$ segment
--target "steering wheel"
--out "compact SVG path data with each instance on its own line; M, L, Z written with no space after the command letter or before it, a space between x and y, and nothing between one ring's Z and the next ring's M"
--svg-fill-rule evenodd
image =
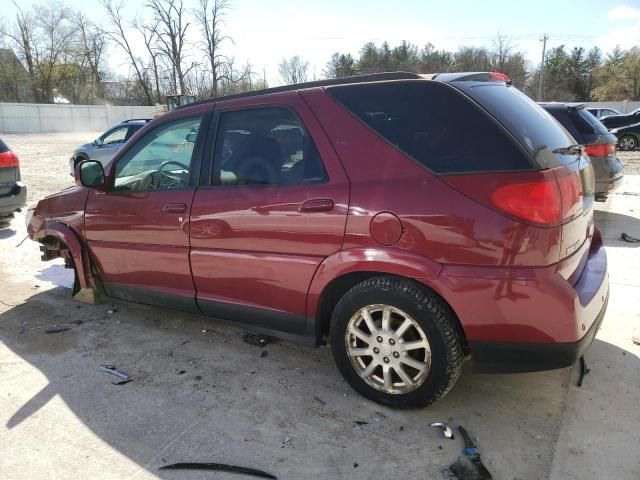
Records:
M189 170L187 166L177 161L168 160L168 161L163 162L158 169L159 173L160 172L164 169L164 167L171 164L176 165L182 168L187 171Z
M156 172L162 176L166 177L177 184L184 184L184 179L179 176L163 171L166 166L171 165L177 166L182 169L188 172L188 167L180 162L170 160L162 163L158 169L151 176L154 177ZM157 187L159 188L162 182L161 178L155 178L155 182Z

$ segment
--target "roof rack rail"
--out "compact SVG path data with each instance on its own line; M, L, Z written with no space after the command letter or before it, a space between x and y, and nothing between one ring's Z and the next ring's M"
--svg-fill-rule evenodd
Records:
M179 109L186 107L213 102L271 94L317 87L367 82L399 80L424 79L424 77L417 73L397 71L399 72L389 72L359 75L332 79L328 79L265 89L201 100L190 104L177 107Z
M135 118L131 119L128 119L121 122L122 123L127 123L136 121L140 121L149 122L153 119L145 118Z

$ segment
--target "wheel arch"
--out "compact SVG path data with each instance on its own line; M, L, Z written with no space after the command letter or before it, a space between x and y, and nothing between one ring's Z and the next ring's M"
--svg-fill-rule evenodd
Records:
M43 256L44 261L59 257L64 258L61 254L64 246L69 251L72 260L74 264L80 289L90 289L95 288L95 283L92 276L90 263L87 251L77 234L68 226L62 223L53 221L47 221L34 235L32 239L44 245Z
M442 269L442 265L427 258L401 250L385 248L375 249L368 248L343 251L328 257L319 267L312 281L307 300L307 315L316 319L316 324L318 339L321 339L328 334L331 315L333 310L340 299L351 288L361 282L370 278L381 276L391 276L417 283L439 297L452 311L463 339L466 345L466 335L457 314L449 302L438 292L433 283Z

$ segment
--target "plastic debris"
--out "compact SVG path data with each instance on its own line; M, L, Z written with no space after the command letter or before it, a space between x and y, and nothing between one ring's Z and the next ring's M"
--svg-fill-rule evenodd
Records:
M176 463L159 467L160 470L203 470L225 472L243 474L261 478L277 480L277 477L264 471L251 468L215 463L209 463L190 462L186 463Z
M435 422L428 425L432 427L441 428L443 432L444 437L452 440L455 438L453 432L449 426L448 424L440 422Z
M99 370L108 373L117 377L121 379L120 381L113 381L112 384L117 385L122 385L133 381L133 378L130 377L129 374L116 368L114 365L104 365L99 368Z
M640 239L629 235L626 233L622 233L621 235L621 239L626 242L631 243L640 243Z

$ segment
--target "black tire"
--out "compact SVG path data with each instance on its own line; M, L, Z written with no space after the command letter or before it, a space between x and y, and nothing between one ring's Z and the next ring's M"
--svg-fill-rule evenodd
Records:
M622 135L618 140L618 146L620 150L627 151L632 151L638 147L638 142L636 138L631 135Z
M383 405L402 408L425 407L444 397L459 378L464 360L462 345L462 336L457 325L455 314L436 294L414 281L390 276L382 276L366 280L351 288L339 301L332 314L330 328L330 342L334 359L339 370L349 385L366 398ZM372 386L363 379L352 364L347 352L346 333L350 320L354 314L364 307L376 304L388 305L406 312L420 326L427 338L431 351L431 365L423 382L412 391L405 393L387 393Z

